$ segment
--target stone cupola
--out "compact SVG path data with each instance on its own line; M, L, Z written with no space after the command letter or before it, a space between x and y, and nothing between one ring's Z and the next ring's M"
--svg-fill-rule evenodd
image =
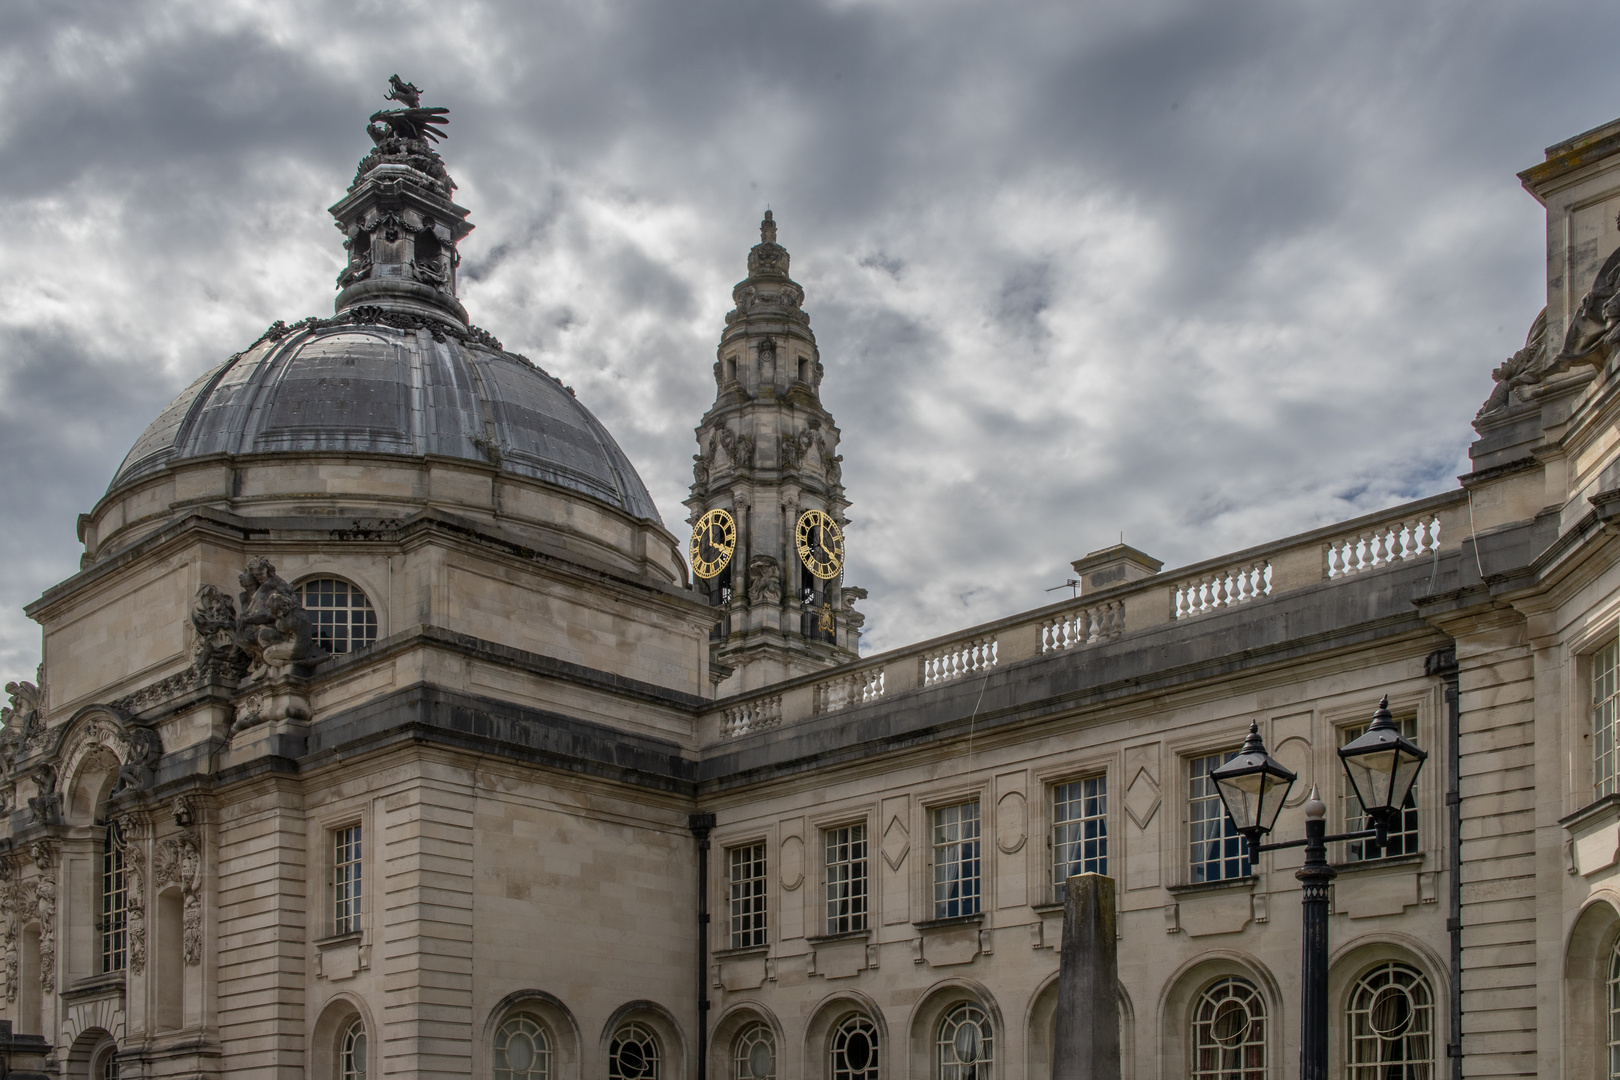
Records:
M366 129L375 146L361 161L347 195L330 208L348 251L348 262L338 279L337 314L356 307L376 308L406 314L453 320L465 328L469 317L456 297L457 245L474 227L465 220L470 211L451 200L455 186L434 146L448 120L446 108L420 106L420 89L393 76L388 96L405 107L374 112Z
M698 444L689 507L694 526L711 510L724 510L736 522L735 552L725 570L699 582L713 606L724 610L712 637L720 692L736 692L855 659L862 617L852 606L865 591L843 585L841 538L836 540L838 571L826 577L830 560L814 553L809 566L798 550L801 523L817 537L814 512L827 515L840 531L847 523L838 429L818 396L824 368L803 302L804 289L789 277L789 253L778 242L774 215L767 210L760 226L760 242L748 252L748 276L733 288L734 309L727 313L714 367L717 397L696 430Z

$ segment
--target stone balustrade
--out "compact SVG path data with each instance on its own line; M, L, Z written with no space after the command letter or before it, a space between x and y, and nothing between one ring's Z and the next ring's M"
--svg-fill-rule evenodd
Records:
M813 713L818 714L832 713L852 706L877 700L884 695L886 669L881 665L843 673L815 684L813 688Z
M1335 524L1271 544L1238 552L970 628L959 634L923 642L862 659L858 664L799 677L753 693L716 703L702 718L701 740L730 739L904 697L994 669L1079 648L1111 648L1135 634L1154 631L1195 616L1265 603L1267 598L1290 590L1327 587L1353 574L1458 546L1469 531L1465 491L1423 499L1382 513Z
M1438 513L1426 512L1414 517L1379 523L1371 527L1328 540L1325 551L1325 576L1329 579L1390 565L1396 562L1422 556L1431 556L1439 549L1442 523Z
M734 738L756 731L780 725L783 719L783 699L781 693L763 697L745 700L725 709L722 725L722 734L728 738Z
M1041 627L1041 652L1046 653L1097 642L1121 635L1125 630L1125 603L1121 600L1112 600L1061 612L1044 620Z
M998 656L998 640L993 636L984 636L950 644L919 657L919 683L923 686L930 686L987 670L996 665Z
M1177 620L1248 602L1272 592L1272 564L1267 558L1219 569L1177 583L1173 589L1172 610Z

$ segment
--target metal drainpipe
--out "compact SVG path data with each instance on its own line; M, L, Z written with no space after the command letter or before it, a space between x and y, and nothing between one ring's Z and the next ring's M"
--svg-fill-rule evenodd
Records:
M706 1080L708 1051L708 1012L711 1006L707 996L708 929L710 920L707 888L710 845L709 836L717 821L713 813L695 813L688 816L689 828L698 843L698 945L697 984L698 1019L697 1029L698 1041L696 1080Z
M1448 880L1449 906L1447 924L1450 948L1450 1017L1447 1055L1451 1080L1462 1080L1462 960L1460 794L1460 674L1454 646L1431 654L1426 664L1428 674L1440 677L1444 681L1448 723L1447 740L1447 787L1445 799L1448 819Z

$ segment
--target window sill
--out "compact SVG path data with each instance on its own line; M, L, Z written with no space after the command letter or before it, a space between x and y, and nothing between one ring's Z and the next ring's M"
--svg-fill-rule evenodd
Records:
M816 946L849 941L869 941L871 936L870 928L861 930L821 936L806 936L805 941L812 946Z
M1620 794L1611 794L1602 797L1561 819L1559 824L1569 830L1573 831L1586 824L1589 820L1600 816L1606 811L1620 810Z
M758 956L763 957L768 955L770 946L766 944L741 948L731 948L719 950L712 950L711 957L716 960L728 960Z
M913 923L915 928L924 932L934 930L968 926L977 926L983 923L984 917L982 912L971 915L917 921Z
M1052 901L1031 905L1032 910L1038 914L1045 914L1062 912L1065 908L1065 902L1061 901Z
M1331 864L1332 868L1341 875L1380 868L1405 867L1420 865L1426 859L1423 852L1411 854Z
M330 949L351 945L358 945L363 941L364 931L355 931L344 934L329 936L317 939L313 943L316 948L323 952Z
M1179 896L1242 889L1251 889L1258 880L1257 876L1251 874L1246 876L1209 882L1193 883L1167 887L1166 891L1175 896Z

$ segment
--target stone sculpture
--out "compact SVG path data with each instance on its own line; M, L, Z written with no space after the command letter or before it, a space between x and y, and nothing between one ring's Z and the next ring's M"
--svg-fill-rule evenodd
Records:
M28 801L29 808L35 822L42 824L59 824L61 819L61 797L57 789L57 779L55 771L50 765L40 766L33 776L37 794Z
M198 675L216 674L240 676L246 668L247 656L237 644L237 615L235 606L228 594L212 585L204 583L198 591L190 619L197 634L193 649L193 662Z
M1090 873L1071 876L1066 881L1058 996L1051 1074L1054 1080L1120 1080L1122 1063L1119 1024L1116 884L1110 877Z
M1599 368L1606 362L1615 345L1620 342L1620 292L1620 249L1616 249L1602 265L1570 321L1561 351L1555 359L1561 370L1576 362L1585 362Z
M156 765L163 752L160 738L154 730L144 727L131 726L126 733L129 749L128 759L120 767L116 790L142 790L151 786L155 778Z
M288 671L293 665L319 659L324 653L315 642L311 620L289 584L275 572L275 568L265 557L251 559L238 578L243 591L239 595L235 643L250 659L249 678L257 678Z
M1541 359L1545 345L1547 313L1544 307L1533 323L1523 347L1490 374L1496 383L1491 395L1479 410L1476 419L1506 408L1520 388L1540 382L1542 376Z
M750 603L771 605L780 604L782 597L782 586L778 560L769 555L755 555L748 564L748 594Z

